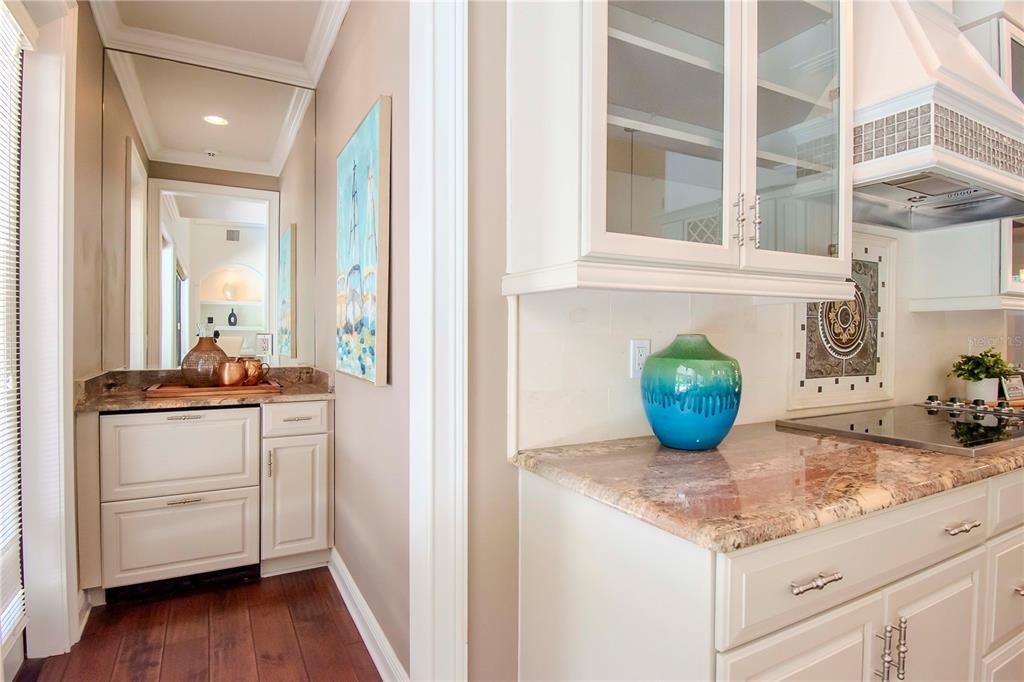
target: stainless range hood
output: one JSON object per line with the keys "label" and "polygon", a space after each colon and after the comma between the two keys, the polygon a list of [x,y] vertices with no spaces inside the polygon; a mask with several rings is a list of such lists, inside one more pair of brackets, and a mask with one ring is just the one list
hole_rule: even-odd
{"label": "stainless range hood", "polygon": [[934,0],[855,2],[855,73],[854,184],[853,221],[916,230],[1024,215],[1024,105],[958,28],[949,4]]}

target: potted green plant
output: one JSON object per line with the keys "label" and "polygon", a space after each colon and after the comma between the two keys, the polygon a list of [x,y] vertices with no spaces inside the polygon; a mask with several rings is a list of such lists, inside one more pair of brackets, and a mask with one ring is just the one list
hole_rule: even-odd
{"label": "potted green plant", "polygon": [[962,354],[954,364],[949,374],[957,377],[965,381],[967,400],[982,399],[988,401],[995,401],[998,397],[998,391],[999,379],[1012,374],[1012,369],[1000,353],[993,348],[989,348],[976,355]]}

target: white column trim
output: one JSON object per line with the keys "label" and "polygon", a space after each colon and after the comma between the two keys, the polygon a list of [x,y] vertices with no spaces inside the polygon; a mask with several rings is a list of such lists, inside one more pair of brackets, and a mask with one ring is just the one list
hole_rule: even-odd
{"label": "white column trim", "polygon": [[410,349],[410,675],[413,680],[467,680],[467,358],[467,42],[467,1],[451,2],[415,2],[410,5],[409,123],[410,143],[410,338],[415,340]]}
{"label": "white column trim", "polygon": [[75,87],[78,8],[73,6],[64,16],[41,26],[36,50],[25,54],[23,111],[21,266],[22,393],[22,477],[24,533],[23,555],[28,623],[26,634],[27,654],[31,659],[67,652],[80,636],[75,507],[73,388],[74,206]]}

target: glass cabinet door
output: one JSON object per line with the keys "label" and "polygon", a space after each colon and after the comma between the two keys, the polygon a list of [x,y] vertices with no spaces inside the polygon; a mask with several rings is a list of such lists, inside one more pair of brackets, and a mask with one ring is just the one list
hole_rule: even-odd
{"label": "glass cabinet door", "polygon": [[686,2],[630,1],[610,1],[607,10],[607,139],[606,232],[655,238],[696,245],[725,246],[732,236],[723,213],[725,176],[726,112],[726,2],[721,0]]}
{"label": "glass cabinet door", "polygon": [[1024,294],[1024,216],[1002,221],[1003,274],[1002,293]]}
{"label": "glass cabinet door", "polygon": [[1018,98],[1024,101],[1024,31],[1010,24],[1009,20],[1003,18],[1003,29],[1009,33],[1007,37],[1008,43],[1007,68],[1006,79],[1012,90]]}
{"label": "glass cabinet door", "polygon": [[[840,99],[840,2],[833,0],[760,0],[746,4],[748,14],[744,23],[749,35],[756,35],[756,52],[752,40],[748,43],[744,77],[747,187],[756,188],[747,198],[750,222],[747,253],[753,265],[807,266],[808,258],[831,259],[840,266],[847,233],[843,225],[840,172],[843,166]],[[826,270],[832,267],[823,261]]]}

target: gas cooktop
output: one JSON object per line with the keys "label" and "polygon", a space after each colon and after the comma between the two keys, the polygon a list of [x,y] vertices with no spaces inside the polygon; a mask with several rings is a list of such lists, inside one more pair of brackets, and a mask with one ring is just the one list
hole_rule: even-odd
{"label": "gas cooktop", "polygon": [[776,421],[778,429],[816,432],[972,457],[1022,445],[1024,436],[1024,409],[1011,407],[1007,401],[1001,401],[991,406],[978,399],[968,404],[955,396],[944,402],[932,394],[925,402],[905,406]]}

